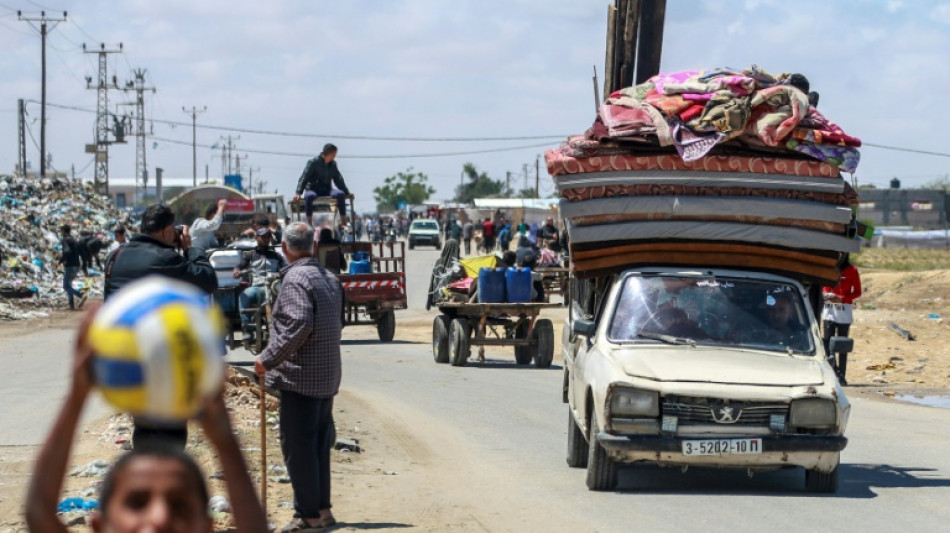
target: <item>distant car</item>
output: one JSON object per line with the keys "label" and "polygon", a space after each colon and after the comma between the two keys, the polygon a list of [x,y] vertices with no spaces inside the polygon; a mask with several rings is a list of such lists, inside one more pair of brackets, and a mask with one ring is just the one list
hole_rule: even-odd
{"label": "distant car", "polygon": [[418,244],[430,245],[434,246],[437,250],[441,249],[441,234],[438,223],[434,220],[428,219],[419,219],[412,222],[410,227],[408,236],[409,248],[412,249]]}

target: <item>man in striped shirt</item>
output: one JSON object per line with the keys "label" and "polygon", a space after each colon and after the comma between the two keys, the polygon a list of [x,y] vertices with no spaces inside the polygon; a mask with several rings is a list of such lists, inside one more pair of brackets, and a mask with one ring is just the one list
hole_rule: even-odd
{"label": "man in striped shirt", "polygon": [[295,519],[284,530],[293,531],[327,527],[336,523],[331,511],[330,494],[330,452],[336,439],[332,410],[334,396],[338,393],[341,377],[340,346],[344,295],[340,281],[313,257],[313,228],[298,221],[286,227],[281,247],[290,265],[281,270],[282,283],[272,314],[271,335],[266,348],[255,361],[255,373],[266,376],[266,384],[281,391],[280,414],[281,446],[294,494]]}

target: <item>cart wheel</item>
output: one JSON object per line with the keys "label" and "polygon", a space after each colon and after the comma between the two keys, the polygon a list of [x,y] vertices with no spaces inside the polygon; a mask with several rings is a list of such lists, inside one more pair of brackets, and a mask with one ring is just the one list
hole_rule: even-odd
{"label": "cart wheel", "polygon": [[470,354],[470,328],[468,324],[464,319],[456,318],[451,323],[449,331],[449,344],[448,342],[449,361],[451,365],[460,367],[465,365]]}
{"label": "cart wheel", "polygon": [[532,336],[533,343],[532,347],[535,351],[534,357],[537,368],[549,368],[553,360],[554,344],[554,331],[552,322],[548,319],[538,319],[535,324]]}
{"label": "cart wheel", "polygon": [[380,314],[377,323],[377,330],[380,341],[384,343],[392,342],[394,336],[396,323],[394,311],[386,311]]}
{"label": "cart wheel", "polygon": [[434,318],[433,324],[432,347],[434,359],[436,363],[445,363],[449,362],[449,354],[448,350],[449,338],[449,330],[451,318],[446,315],[439,315]]}
{"label": "cart wheel", "polygon": [[[527,365],[531,363],[533,358],[533,346],[526,345],[524,346],[520,346],[516,345],[514,348],[515,352],[515,357],[517,365]],[[528,338],[527,333],[529,325],[529,322],[526,321],[521,323],[516,329],[515,336],[516,339],[524,339]]]}

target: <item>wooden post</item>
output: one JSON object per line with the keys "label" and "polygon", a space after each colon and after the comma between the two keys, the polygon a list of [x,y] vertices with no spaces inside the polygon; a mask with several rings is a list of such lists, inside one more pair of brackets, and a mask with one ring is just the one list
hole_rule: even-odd
{"label": "wooden post", "polygon": [[267,427],[266,420],[266,404],[265,375],[259,376],[260,398],[261,452],[261,503],[266,517],[267,509],[267,483],[266,436]]}
{"label": "wooden post", "polygon": [[642,83],[651,77],[659,73],[662,51],[662,45],[665,16],[666,0],[641,0],[641,19],[639,45],[637,49],[637,70],[635,80],[636,85]]}
{"label": "wooden post", "polygon": [[613,35],[614,45],[614,72],[612,92],[622,88],[622,71],[624,63],[623,51],[624,49],[623,35],[624,25],[629,7],[629,0],[617,0],[618,11]]}
{"label": "wooden post", "polygon": [[604,78],[604,87],[603,91],[605,100],[613,90],[615,75],[614,47],[615,39],[615,32],[617,17],[617,7],[608,5],[607,30]]}
{"label": "wooden post", "polygon": [[628,0],[628,3],[623,23],[623,44],[622,63],[625,68],[624,75],[620,78],[619,88],[625,88],[634,85],[634,74],[636,70],[636,62],[638,30],[639,20],[641,8],[641,0]]}

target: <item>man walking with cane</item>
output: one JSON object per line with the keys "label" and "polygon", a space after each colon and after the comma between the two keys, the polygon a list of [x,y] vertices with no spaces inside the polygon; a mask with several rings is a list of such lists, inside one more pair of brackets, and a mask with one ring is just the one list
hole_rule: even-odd
{"label": "man walking with cane", "polygon": [[266,385],[281,390],[281,398],[279,414],[282,450],[294,493],[295,518],[281,532],[303,531],[331,526],[337,522],[331,513],[330,492],[330,452],[336,440],[335,427],[332,414],[333,400],[339,389],[341,374],[340,346],[343,308],[343,289],[337,278],[322,267],[313,256],[313,229],[305,223],[297,222],[286,227],[281,247],[290,265],[281,270],[282,285],[272,312],[271,335],[267,347],[255,361],[255,373],[266,376]]}

